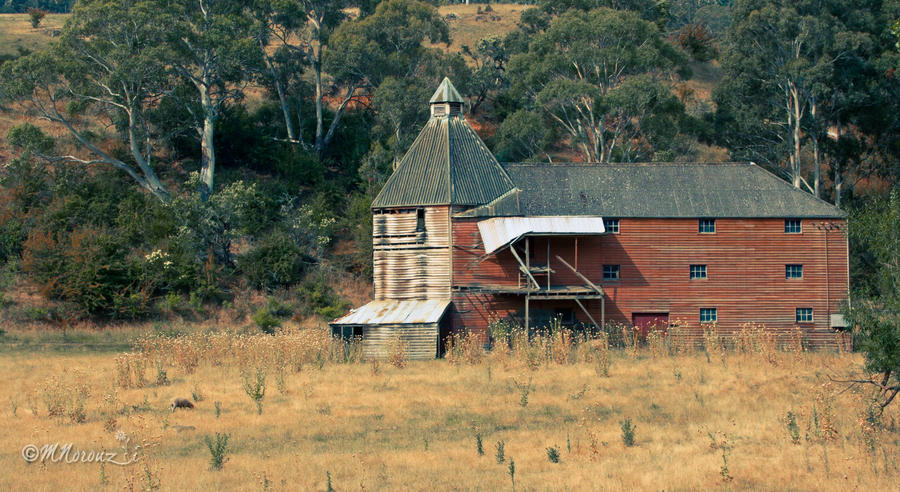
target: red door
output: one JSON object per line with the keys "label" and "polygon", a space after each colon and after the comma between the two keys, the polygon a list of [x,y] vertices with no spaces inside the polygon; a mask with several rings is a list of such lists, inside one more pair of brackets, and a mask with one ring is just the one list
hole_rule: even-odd
{"label": "red door", "polygon": [[649,332],[655,329],[661,330],[665,332],[668,325],[668,313],[633,313],[632,318],[633,324],[635,327],[640,329],[641,337],[645,339]]}

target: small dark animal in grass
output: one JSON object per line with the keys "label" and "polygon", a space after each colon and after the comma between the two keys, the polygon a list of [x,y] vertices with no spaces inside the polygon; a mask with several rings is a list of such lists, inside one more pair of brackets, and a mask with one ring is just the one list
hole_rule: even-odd
{"label": "small dark animal in grass", "polygon": [[187,399],[181,398],[177,398],[172,401],[171,406],[171,410],[174,412],[176,408],[193,409],[195,405]]}

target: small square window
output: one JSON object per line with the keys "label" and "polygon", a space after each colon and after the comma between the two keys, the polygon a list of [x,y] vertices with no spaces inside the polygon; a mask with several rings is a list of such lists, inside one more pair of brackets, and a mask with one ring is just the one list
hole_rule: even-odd
{"label": "small square window", "polygon": [[707,279],[707,265],[690,265],[690,279]]}
{"label": "small square window", "polygon": [[717,308],[700,308],[700,323],[712,323],[717,322]]}
{"label": "small square window", "polygon": [[802,278],[803,274],[803,269],[802,265],[798,264],[788,264],[785,268],[785,277],[788,279],[798,279]]}
{"label": "small square window", "polygon": [[813,323],[813,308],[796,308],[796,323]]}
{"label": "small square window", "polygon": [[715,233],[716,231],[715,223],[715,219],[699,219],[699,233]]}
{"label": "small square window", "polygon": [[620,265],[603,265],[603,280],[620,280]]}
{"label": "small square window", "polygon": [[800,219],[785,219],[785,233],[790,234],[799,234],[802,232],[801,221]]}
{"label": "small square window", "polygon": [[618,234],[620,230],[619,227],[619,219],[604,219],[604,227],[607,233]]}

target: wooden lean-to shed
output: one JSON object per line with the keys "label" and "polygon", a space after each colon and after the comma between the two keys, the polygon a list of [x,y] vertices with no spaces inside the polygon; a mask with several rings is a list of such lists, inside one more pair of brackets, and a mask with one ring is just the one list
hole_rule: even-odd
{"label": "wooden lean-to shed", "polygon": [[410,358],[419,359],[429,359],[439,355],[439,341],[440,325],[450,304],[450,299],[429,299],[425,300],[407,300],[399,301],[387,300],[373,301],[332,322],[333,326],[340,327],[342,337],[360,337],[365,356],[378,358],[390,353],[398,341],[403,344],[403,349]]}

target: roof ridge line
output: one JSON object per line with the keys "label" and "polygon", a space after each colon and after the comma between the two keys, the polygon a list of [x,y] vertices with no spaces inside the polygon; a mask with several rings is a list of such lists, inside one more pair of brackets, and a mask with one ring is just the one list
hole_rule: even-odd
{"label": "roof ridge line", "polygon": [[[453,153],[451,149],[451,136],[450,119],[452,116],[448,115],[442,118],[444,123],[446,124],[446,130],[447,146],[446,144],[447,157],[446,161],[447,165],[448,195],[448,200],[450,204],[454,203],[455,193],[453,171],[454,167],[451,161]],[[445,76],[445,80],[448,80]]]}

